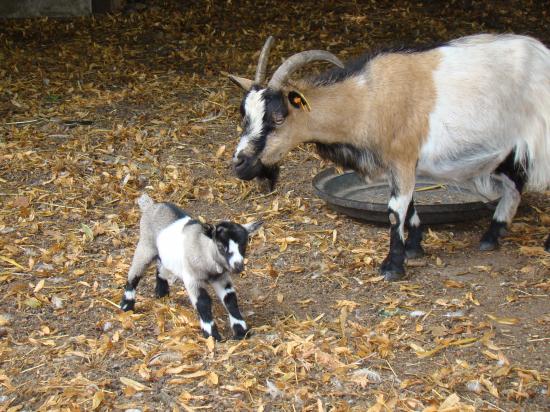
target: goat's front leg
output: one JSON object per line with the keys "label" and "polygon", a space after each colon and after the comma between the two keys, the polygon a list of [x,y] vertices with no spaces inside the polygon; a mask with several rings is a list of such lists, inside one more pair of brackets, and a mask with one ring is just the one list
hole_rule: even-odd
{"label": "goat's front leg", "polygon": [[150,244],[147,242],[140,240],[136,248],[128,275],[128,279],[125,288],[124,294],[120,304],[120,308],[125,311],[134,310],[136,297],[136,289],[141,278],[149,265],[156,256],[157,252],[155,246]]}
{"label": "goat's front leg", "polygon": [[219,341],[221,340],[221,336],[213,319],[212,310],[212,300],[206,290],[204,283],[196,280],[190,276],[184,276],[183,281],[192,304],[197,311],[199,316],[200,326],[204,337],[213,336],[214,339]]}
{"label": "goat's front leg", "polygon": [[405,245],[405,251],[406,257],[412,259],[424,256],[424,251],[421,244],[423,233],[420,220],[414,205],[414,201],[412,198],[408,207],[405,223],[405,225],[408,231],[408,236]]}
{"label": "goat's front leg", "polygon": [[407,215],[407,211],[411,202],[415,181],[415,175],[414,170],[411,172],[398,174],[394,172],[391,178],[391,196],[388,205],[388,212],[390,224],[390,249],[388,254],[381,266],[381,272],[387,281],[394,281],[402,279],[405,273],[404,267],[405,255],[405,247],[404,228]]}
{"label": "goat's front leg", "polygon": [[248,330],[247,325],[242,316],[238,307],[237,296],[232,283],[231,279],[229,275],[225,275],[211,283],[217,295],[224,305],[229,315],[230,324],[234,334],[234,339],[243,339],[247,334]]}

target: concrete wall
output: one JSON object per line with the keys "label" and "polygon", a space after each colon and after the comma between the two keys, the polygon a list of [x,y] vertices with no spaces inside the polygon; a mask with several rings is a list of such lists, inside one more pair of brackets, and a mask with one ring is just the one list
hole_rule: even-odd
{"label": "concrete wall", "polygon": [[0,0],[0,18],[13,18],[45,16],[60,17],[78,16],[89,15],[93,12],[106,12],[120,10],[124,4],[124,0]]}

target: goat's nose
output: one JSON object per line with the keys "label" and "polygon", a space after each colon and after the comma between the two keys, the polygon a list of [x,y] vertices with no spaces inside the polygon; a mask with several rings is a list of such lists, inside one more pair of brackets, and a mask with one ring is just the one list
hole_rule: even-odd
{"label": "goat's nose", "polygon": [[235,273],[241,273],[244,269],[244,263],[240,262],[239,262],[234,265],[234,269],[233,269]]}
{"label": "goat's nose", "polygon": [[240,153],[234,158],[233,163],[235,168],[238,168],[244,165],[246,158],[243,154]]}

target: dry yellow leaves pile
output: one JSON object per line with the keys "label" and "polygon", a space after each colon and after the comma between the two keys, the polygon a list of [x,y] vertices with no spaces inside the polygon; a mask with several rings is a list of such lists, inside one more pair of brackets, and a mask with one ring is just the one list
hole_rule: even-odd
{"label": "dry yellow leaves pile", "polygon": [[[328,49],[345,59],[366,49],[443,40],[478,31],[526,31],[548,42],[548,11],[536,1],[513,2],[503,7],[479,1],[441,4],[384,1],[331,3],[307,2],[158,2],[116,15],[59,20],[51,19],[2,21],[0,37],[0,411],[136,410],[365,411],[415,411],[542,410],[548,406],[550,322],[549,300],[550,258],[541,248],[550,220],[549,194],[528,195],[499,251],[484,254],[475,248],[485,222],[430,228],[425,235],[426,258],[408,263],[408,280],[395,284],[385,283],[377,271],[389,243],[387,228],[367,225],[331,211],[313,195],[310,179],[326,165],[309,147],[301,147],[286,158],[277,192],[265,193],[253,182],[243,183],[233,177],[229,162],[237,141],[241,93],[225,80],[222,71],[251,76],[261,44],[269,33],[278,38],[269,69],[292,52],[313,48]],[[213,221],[229,218],[241,222],[262,218],[266,225],[251,242],[246,272],[235,280],[241,309],[252,329],[250,340],[217,342],[201,338],[197,320],[182,286],[172,285],[170,297],[155,300],[152,272],[139,284],[136,312],[121,313],[118,305],[137,238],[139,215],[135,200],[144,190],[156,199],[176,202],[198,219]],[[224,336],[231,337],[225,312],[216,301],[215,318]]]}

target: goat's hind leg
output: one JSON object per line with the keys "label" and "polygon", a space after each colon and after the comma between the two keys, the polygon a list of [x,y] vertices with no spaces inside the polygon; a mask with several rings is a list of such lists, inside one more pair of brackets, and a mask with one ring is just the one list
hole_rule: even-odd
{"label": "goat's hind leg", "polygon": [[482,237],[479,248],[483,251],[494,250],[499,247],[499,238],[506,233],[506,230],[515,215],[521,200],[521,194],[527,178],[527,174],[522,166],[515,163],[515,154],[513,151],[500,166],[495,170],[495,174],[499,177],[502,183],[502,195],[496,209],[489,228]]}
{"label": "goat's hind leg", "polygon": [[159,258],[157,261],[156,285],[155,288],[155,295],[158,299],[169,295],[169,288],[168,277],[170,276],[170,272],[163,266]]}
{"label": "goat's hind leg", "polygon": [[411,200],[408,207],[405,224],[408,231],[408,236],[405,245],[405,253],[407,258],[412,259],[419,258],[424,256],[424,250],[421,244],[423,235],[423,231],[420,220],[414,205],[414,200]]}
{"label": "goat's hind leg", "polygon": [[140,281],[148,266],[156,256],[156,248],[148,243],[141,241],[139,241],[134,254],[131,266],[129,271],[128,278],[125,288],[124,294],[120,304],[120,308],[125,311],[134,310],[136,297],[136,288]]}

